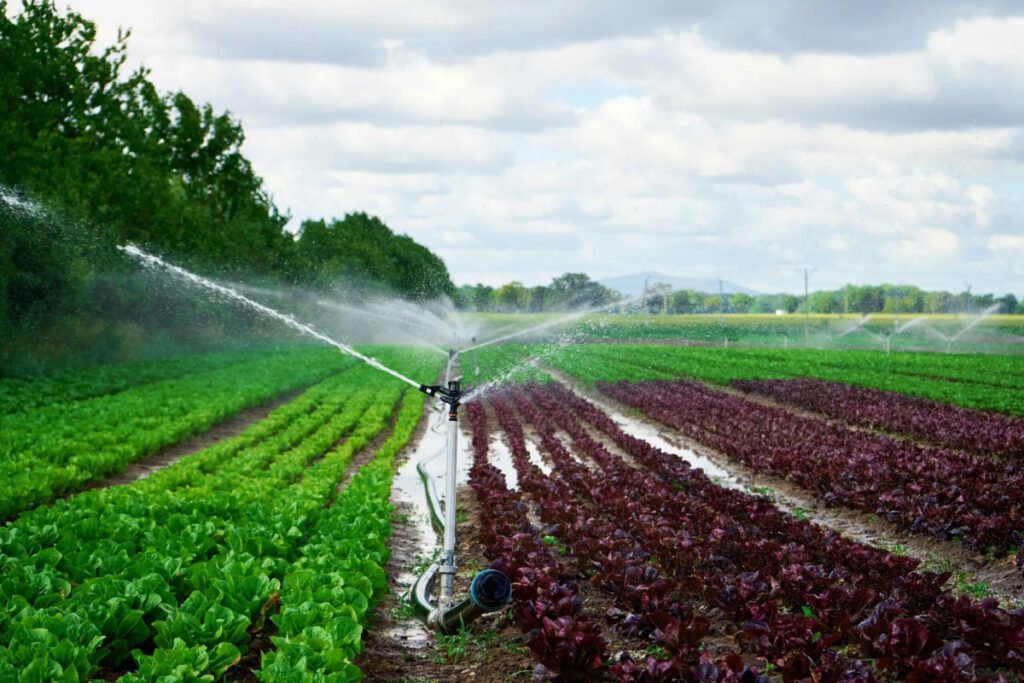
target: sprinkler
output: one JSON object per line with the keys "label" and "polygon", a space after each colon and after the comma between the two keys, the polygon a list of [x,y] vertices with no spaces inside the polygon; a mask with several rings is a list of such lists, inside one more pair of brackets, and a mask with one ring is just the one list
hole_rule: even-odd
{"label": "sprinkler", "polygon": [[[443,545],[440,560],[418,578],[412,589],[412,602],[431,630],[451,633],[482,614],[502,609],[510,601],[512,589],[510,580],[498,570],[488,569],[477,574],[472,581],[468,597],[456,604],[454,586],[457,567],[455,560],[456,536],[456,510],[458,411],[462,395],[460,381],[449,379],[446,386],[419,385],[419,390],[429,396],[438,399],[448,406],[448,426],[446,448],[446,487],[443,510],[443,519],[436,509],[436,499],[430,500],[435,525],[443,527]],[[440,577],[440,590],[436,603],[432,598],[438,574]],[[453,362],[456,355],[453,351],[451,358]],[[420,469],[421,477],[426,474]]]}
{"label": "sprinkler", "polygon": [[[458,407],[463,398],[459,380],[451,378],[453,364],[457,362],[459,351],[449,350],[445,386],[429,386],[421,384],[344,343],[328,336],[286,314],[250,299],[234,289],[218,284],[129,244],[117,247],[149,267],[159,267],[185,280],[213,291],[249,308],[268,318],[274,319],[303,334],[330,345],[343,353],[355,357],[370,366],[416,388],[429,396],[437,398],[449,406],[448,430],[447,434],[446,493],[442,523],[439,503],[428,485],[428,498],[435,524],[443,527],[444,545],[440,562],[417,580],[413,590],[416,608],[426,610],[426,622],[429,627],[448,632],[486,612],[498,611],[507,604],[511,596],[511,581],[497,570],[484,570],[473,579],[469,597],[457,604],[454,597],[455,557],[456,460],[458,427]],[[442,576],[440,594],[436,606],[430,598],[437,573]]]}

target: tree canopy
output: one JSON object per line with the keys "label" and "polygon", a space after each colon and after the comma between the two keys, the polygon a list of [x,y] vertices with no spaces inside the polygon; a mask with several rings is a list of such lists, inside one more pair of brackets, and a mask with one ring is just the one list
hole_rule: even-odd
{"label": "tree canopy", "polygon": [[[125,68],[128,33],[120,33],[113,46],[97,47],[95,25],[77,12],[59,12],[52,0],[23,0],[21,11],[10,15],[7,0],[0,0],[0,206],[0,323],[9,338],[34,327],[62,324],[61,316],[114,316],[108,305],[99,306],[99,290],[113,286],[103,274],[123,272],[126,267],[115,246],[130,241],[210,274],[238,278],[255,277],[315,287],[333,287],[340,282],[417,299],[455,293],[443,260],[407,236],[394,233],[378,218],[359,213],[328,221],[305,221],[297,236],[284,229],[289,217],[280,212],[242,150],[245,137],[241,122],[230,113],[196,102],[183,92],[160,93],[144,68],[130,72]],[[114,301],[139,301],[139,292],[114,295]],[[45,208],[27,212],[25,205]]]}

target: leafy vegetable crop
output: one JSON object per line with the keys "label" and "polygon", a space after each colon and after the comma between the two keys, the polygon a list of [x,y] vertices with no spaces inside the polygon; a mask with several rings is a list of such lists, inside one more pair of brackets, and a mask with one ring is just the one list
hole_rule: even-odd
{"label": "leafy vegetable crop", "polygon": [[827,504],[847,506],[875,513],[914,532],[925,532],[945,540],[960,538],[976,549],[1012,550],[1024,542],[1024,499],[1011,493],[1024,489],[1024,462],[1004,462],[921,445],[797,415],[779,407],[768,406],[688,381],[662,382],[597,384],[602,392],[759,471],[782,477],[820,495]]}
{"label": "leafy vegetable crop", "polygon": [[1024,419],[972,410],[882,391],[811,379],[790,380],[735,380],[731,386],[747,392],[763,395],[782,403],[818,413],[853,424],[895,434],[905,435],[921,441],[951,448],[1008,458],[1024,458]]}
{"label": "leafy vegetable crop", "polygon": [[[655,380],[688,377],[725,385],[736,379],[785,379],[801,377],[818,378],[899,393],[970,408],[1024,415],[1024,356],[994,355],[973,356],[929,353],[900,353],[889,356],[876,352],[792,349],[728,349],[657,345],[609,344],[574,345],[563,353],[551,354],[547,362],[586,382]],[[533,352],[535,347],[523,347],[524,354]]]}
{"label": "leafy vegetable crop", "polygon": [[[395,405],[407,388],[361,365],[321,382],[233,439],[228,439],[132,485],[90,491],[29,511],[0,530],[0,587],[6,599],[0,610],[0,680],[85,680],[97,674],[123,673],[121,681],[214,680],[235,666],[255,635],[275,620],[288,641],[305,638],[326,658],[306,661],[310,675],[291,672],[291,680],[349,680],[355,673],[339,656],[357,649],[361,631],[345,619],[361,619],[383,576],[372,555],[339,566],[344,584],[316,559],[331,560],[312,545],[333,538],[346,508],[330,505],[354,454],[388,428]],[[374,466],[378,483],[389,476],[389,458],[411,433],[405,414],[378,455],[386,465]],[[432,355],[394,352],[384,360],[409,373],[436,372]],[[373,549],[373,535],[351,526],[346,533],[359,533]],[[377,500],[378,516],[387,517],[387,499]],[[317,619],[304,622],[303,611],[316,611]],[[329,601],[332,612],[318,606]]]}
{"label": "leafy vegetable crop", "polygon": [[60,495],[80,489],[85,483],[117,473],[133,462],[205,430],[245,408],[256,405],[288,391],[312,383],[353,364],[353,360],[334,352],[317,349],[259,358],[133,388],[117,393],[0,417],[0,477],[6,484],[0,492],[0,520]]}
{"label": "leafy vegetable crop", "polygon": [[[1024,610],[1005,612],[993,602],[957,598],[943,587],[949,575],[918,571],[917,561],[854,543],[833,532],[781,512],[768,500],[719,487],[684,462],[626,434],[601,411],[558,385],[512,389],[490,400],[511,446],[521,486],[540,511],[548,532],[558,536],[583,567],[593,567],[592,582],[616,595],[616,604],[605,617],[616,629],[649,639],[671,655],[667,660],[625,658],[611,669],[622,681],[757,680],[757,673],[744,667],[744,657],[760,656],[788,680],[873,680],[880,671],[894,678],[977,680],[995,678],[1000,667],[1018,674],[1024,670]],[[556,468],[549,478],[531,464],[519,445],[525,426],[537,431],[545,455]],[[716,660],[701,649],[704,637],[733,632],[738,651]],[[714,605],[721,614],[712,618],[700,614],[701,605]],[[594,437],[595,432],[606,436],[609,446]],[[475,442],[487,442],[485,429]],[[559,434],[569,434],[571,449]]]}

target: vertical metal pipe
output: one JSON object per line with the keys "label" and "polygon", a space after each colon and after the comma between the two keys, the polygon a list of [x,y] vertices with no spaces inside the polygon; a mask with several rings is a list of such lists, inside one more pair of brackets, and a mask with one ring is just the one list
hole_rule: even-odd
{"label": "vertical metal pipe", "polygon": [[457,455],[458,421],[458,403],[449,406],[447,445],[445,510],[444,539],[439,573],[441,577],[441,590],[439,604],[442,609],[450,607],[454,604],[454,582],[457,569],[455,564],[456,526]]}

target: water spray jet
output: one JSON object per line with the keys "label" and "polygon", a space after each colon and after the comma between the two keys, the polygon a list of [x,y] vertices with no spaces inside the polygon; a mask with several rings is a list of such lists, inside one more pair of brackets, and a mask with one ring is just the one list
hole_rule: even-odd
{"label": "water spray jet", "polygon": [[[469,597],[457,603],[454,594],[454,582],[457,569],[455,561],[455,546],[457,467],[458,410],[462,397],[460,380],[450,378],[457,353],[450,350],[446,371],[446,386],[429,386],[415,381],[344,343],[331,338],[286,314],[252,300],[230,287],[218,284],[131,245],[117,247],[150,267],[157,267],[244,305],[263,315],[282,322],[293,329],[357,358],[371,366],[408,384],[448,406],[446,486],[443,514],[444,540],[440,562],[421,577],[414,586],[415,603],[419,609],[426,609],[425,622],[434,630],[449,632],[485,613],[501,610],[511,598],[511,582],[498,571],[489,569],[477,574],[472,583]],[[436,604],[430,598],[437,574],[441,577],[440,594]]]}

